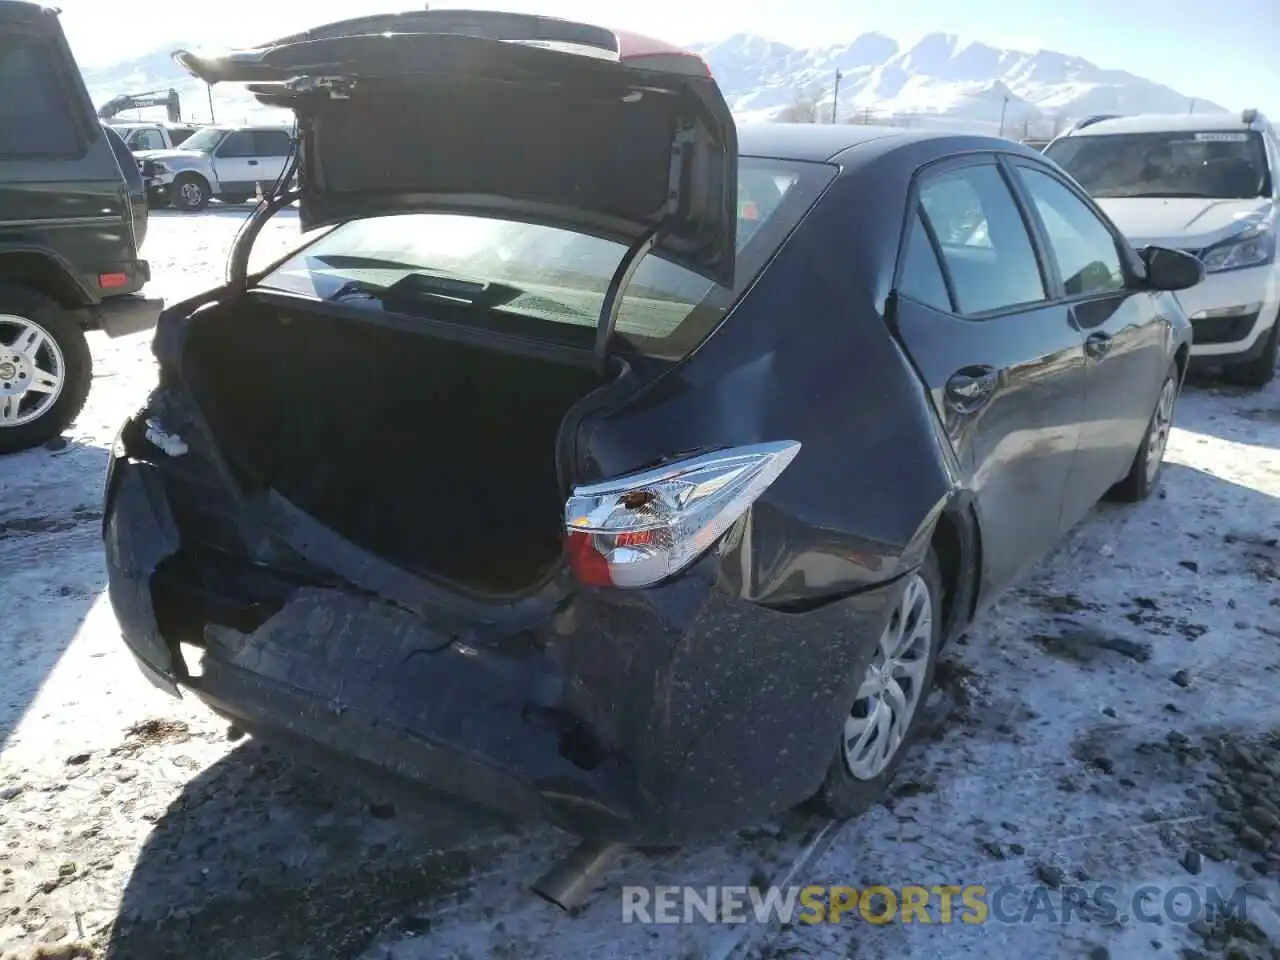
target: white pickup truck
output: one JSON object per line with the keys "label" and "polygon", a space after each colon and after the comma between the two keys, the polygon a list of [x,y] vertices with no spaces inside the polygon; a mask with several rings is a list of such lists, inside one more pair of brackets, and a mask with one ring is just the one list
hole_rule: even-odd
{"label": "white pickup truck", "polygon": [[268,125],[212,125],[203,127],[176,149],[136,152],[152,205],[171,205],[178,210],[201,211],[212,198],[227,202],[241,202],[255,196],[259,188],[266,192],[284,172],[293,149],[293,134],[287,127]]}

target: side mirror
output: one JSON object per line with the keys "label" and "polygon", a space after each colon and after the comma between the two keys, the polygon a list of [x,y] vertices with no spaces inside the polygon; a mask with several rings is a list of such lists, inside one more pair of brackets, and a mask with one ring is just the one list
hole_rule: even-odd
{"label": "side mirror", "polygon": [[1191,288],[1202,282],[1205,277],[1205,268],[1200,259],[1192,254],[1179,250],[1164,247],[1148,246],[1138,252],[1146,267],[1147,288],[1168,291],[1177,291]]}

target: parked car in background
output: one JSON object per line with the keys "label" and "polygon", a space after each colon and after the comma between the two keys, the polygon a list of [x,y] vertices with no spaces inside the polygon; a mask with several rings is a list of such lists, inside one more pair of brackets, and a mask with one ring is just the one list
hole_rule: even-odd
{"label": "parked car in background", "polygon": [[[126,148],[98,120],[54,10],[31,3],[0,0],[0,121],[0,454],[33,447],[59,434],[79,413],[89,392],[93,370],[84,330],[100,327],[114,337],[153,327],[160,301],[137,296],[150,278],[149,266],[138,254],[148,224],[145,204],[132,203],[129,181],[139,174]],[[134,198],[141,195],[140,179],[135,181]]]}
{"label": "parked car in background", "polygon": [[284,171],[292,150],[292,133],[288,128],[279,126],[233,126],[218,125],[204,127],[185,140],[180,149],[137,152],[152,204],[169,205],[181,210],[196,211],[204,209],[212,198],[227,202],[242,202],[256,195],[259,189],[267,193]]}
{"label": "parked car in background", "polygon": [[118,435],[106,480],[104,534],[111,599],[126,642],[147,675],[169,692],[189,691],[253,734],[361,770],[442,789],[511,813],[540,813],[588,837],[664,843],[754,822],[809,799],[836,818],[857,815],[882,795],[919,723],[939,650],[1045,554],[1104,494],[1139,501],[1155,488],[1189,351],[1191,328],[1172,293],[1204,277],[1196,257],[1155,247],[1137,253],[1075,182],[1036,152],[1005,139],[854,125],[736,125],[703,61],[657,41],[546,18],[446,10],[360,18],[222,58],[179,56],[205,82],[256,81],[265,103],[293,106],[306,137],[298,212],[304,229],[335,227],[260,274],[244,270],[255,228],[293,195],[272,199],[237,241],[230,283],[166,310],[154,343],[162,384]]}
{"label": "parked car in background", "polygon": [[203,127],[190,123],[133,122],[112,120],[110,124],[122,137],[132,152],[158,151],[178,148],[191,136]]}
{"label": "parked car in background", "polygon": [[1099,119],[1072,129],[1049,145],[1045,153],[1083,185],[1135,245],[1158,244],[1191,251],[1205,261],[1208,281],[1178,295],[1196,330],[1192,356],[1197,365],[1222,367],[1228,376],[1245,385],[1262,386],[1274,379],[1280,346],[1280,266],[1277,262],[1276,222],[1280,214],[1280,140],[1266,118],[1253,109],[1239,114],[1155,115]]}

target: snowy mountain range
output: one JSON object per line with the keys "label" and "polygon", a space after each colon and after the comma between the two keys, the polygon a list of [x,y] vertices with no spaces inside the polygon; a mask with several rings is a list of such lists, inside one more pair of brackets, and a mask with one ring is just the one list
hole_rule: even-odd
{"label": "snowy mountain range", "polygon": [[[1222,112],[1225,108],[1124,71],[1101,68],[1083,58],[1046,50],[1032,53],[1000,48],[942,33],[928,35],[906,49],[889,36],[868,32],[847,43],[821,48],[795,48],[756,35],[740,34],[694,47],[707,61],[736,115],[745,122],[783,118],[831,120],[837,70],[840,74],[838,119],[998,133],[1001,123],[1009,136],[1049,135],[1073,119],[1096,113],[1153,113]],[[108,67],[83,71],[95,103],[100,104],[118,94],[174,87],[180,92],[185,118],[209,120],[207,89],[175,66],[168,51],[183,46],[177,41],[164,50]],[[244,90],[232,85],[213,87],[215,117],[220,121],[289,119],[283,112],[262,107]],[[142,116],[160,118],[153,109]]]}
{"label": "snowy mountain range", "polygon": [[906,49],[885,34],[865,33],[849,43],[820,48],[795,48],[754,35],[740,34],[695,48],[707,61],[735,113],[743,120],[766,120],[813,110],[820,121],[831,121],[837,71],[841,74],[837,107],[839,120],[885,122],[998,132],[1003,111],[1006,132],[1012,135],[1049,135],[1070,120],[1097,113],[1157,113],[1222,112],[1225,108],[1200,98],[1193,98],[1123,70],[1103,69],[1083,58],[1044,49],[1034,53],[1001,48],[943,33],[929,34]]}

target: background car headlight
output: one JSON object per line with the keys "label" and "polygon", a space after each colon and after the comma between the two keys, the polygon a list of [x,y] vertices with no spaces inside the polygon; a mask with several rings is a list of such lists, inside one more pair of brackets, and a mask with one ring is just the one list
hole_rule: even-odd
{"label": "background car headlight", "polygon": [[1276,256],[1276,235],[1270,227],[1259,224],[1250,227],[1241,233],[1203,251],[1201,258],[1208,273],[1215,273],[1273,263]]}

